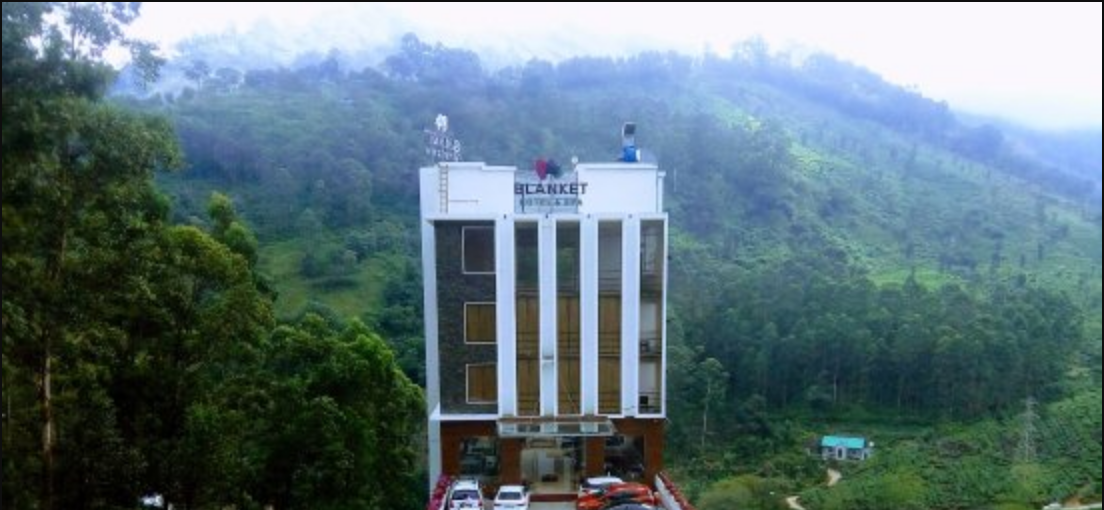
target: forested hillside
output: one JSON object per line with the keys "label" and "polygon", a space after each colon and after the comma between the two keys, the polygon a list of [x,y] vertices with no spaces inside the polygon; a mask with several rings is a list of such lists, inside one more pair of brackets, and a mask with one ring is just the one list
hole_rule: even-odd
{"label": "forested hillside", "polygon": [[123,29],[139,15],[139,4],[3,2],[3,308],[3,507],[24,510],[135,509],[143,496],[171,508],[274,508],[351,509],[416,508],[422,501],[416,441],[422,424],[423,392],[402,374],[388,345],[376,332],[355,320],[342,324],[311,315],[278,324],[273,316],[273,291],[257,270],[258,242],[225,195],[208,195],[199,207],[202,226],[171,221],[171,200],[155,187],[154,173],[180,170],[182,161],[176,135],[165,118],[123,109],[102,100],[116,73],[100,59],[107,48],[117,42],[134,53],[135,62],[154,77],[159,66],[147,43],[122,38]]}
{"label": "forested hillside", "polygon": [[[464,146],[464,159],[529,167],[536,158],[614,160],[622,122],[637,122],[639,144],[666,169],[672,223],[668,463],[704,510],[779,507],[781,493],[803,494],[810,508],[1035,508],[1054,499],[1101,499],[1101,188],[1100,133],[1050,134],[958,115],[949,107],[831,56],[779,54],[753,39],[725,57],[646,53],[626,58],[589,57],[488,69],[476,53],[405,36],[386,59],[366,69],[338,52],[302,56],[294,68],[268,69],[213,53],[219,45],[187,45],[167,63],[153,57],[148,44],[122,37],[139,12],[136,3],[3,3],[3,505],[12,508],[134,508],[140,495],[159,494],[179,508],[415,509],[424,501],[420,446],[424,382],[417,171],[425,163],[423,130],[442,112]],[[843,468],[845,480],[833,489],[819,488],[825,466],[804,453],[810,438],[839,431],[868,435],[880,444],[873,462]],[[135,51],[134,65],[117,80],[102,55],[115,42]],[[147,88],[159,70],[175,87]]]}
{"label": "forested hillside", "polygon": [[[1026,398],[1057,402],[1100,386],[1101,214],[1099,146],[1076,136],[1051,136],[957,117],[948,106],[893,85],[863,69],[822,54],[801,59],[772,53],[760,41],[749,41],[728,58],[649,53],[625,59],[581,58],[554,63],[538,61],[491,71],[470,51],[430,44],[408,34],[398,51],[375,68],[349,69],[338,52],[296,69],[209,69],[201,55],[184,55],[171,65],[188,71],[191,85],[180,94],[127,102],[172,118],[190,165],[184,173],[161,180],[180,222],[205,223],[199,210],[212,189],[231,192],[260,237],[260,268],[277,292],[276,311],[286,318],[312,311],[335,317],[360,317],[391,340],[408,375],[421,379],[421,311],[416,242],[417,168],[425,163],[421,130],[439,113],[447,113],[467,159],[526,167],[539,157],[599,161],[615,159],[617,127],[628,119],[640,125],[638,140],[667,170],[672,222],[672,421],[673,463],[703,482],[738,471],[769,476],[772,462],[795,466],[785,477],[800,480],[809,467],[797,452],[805,435],[832,423],[949,424],[989,423],[1011,435]],[[1058,494],[1013,495],[967,482],[953,501],[929,500],[930,508],[953,508],[1003,501],[1033,503]],[[1064,487],[1099,484],[1099,470],[1082,470]],[[1083,406],[1048,407],[1046,413],[1081,413]],[[705,439],[731,448],[700,450]]]}

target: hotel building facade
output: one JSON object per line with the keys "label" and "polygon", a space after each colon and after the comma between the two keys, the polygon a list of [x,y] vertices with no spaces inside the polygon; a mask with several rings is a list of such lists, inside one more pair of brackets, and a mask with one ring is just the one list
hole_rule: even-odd
{"label": "hotel building facade", "polygon": [[531,483],[538,493],[573,493],[582,477],[610,474],[651,483],[662,468],[666,406],[668,217],[664,210],[664,174],[657,166],[643,163],[573,164],[566,169],[541,161],[534,170],[467,162],[445,163],[420,169],[421,227],[424,287],[430,481],[441,475],[481,478],[491,484]]}

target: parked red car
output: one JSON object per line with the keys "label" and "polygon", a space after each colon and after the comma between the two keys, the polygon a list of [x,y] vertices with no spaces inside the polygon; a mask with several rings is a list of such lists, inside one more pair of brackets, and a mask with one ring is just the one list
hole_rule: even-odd
{"label": "parked red car", "polygon": [[652,506],[656,504],[655,498],[650,488],[644,484],[634,483],[624,483],[611,485],[594,493],[581,496],[577,501],[576,510],[600,510],[631,503]]}

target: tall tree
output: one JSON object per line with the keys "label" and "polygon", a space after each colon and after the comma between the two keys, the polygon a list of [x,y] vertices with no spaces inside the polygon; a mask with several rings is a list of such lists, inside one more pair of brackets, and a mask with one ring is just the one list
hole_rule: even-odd
{"label": "tall tree", "polygon": [[308,315],[297,324],[280,327],[274,333],[266,351],[266,376],[272,402],[256,434],[263,452],[257,496],[280,509],[312,508],[323,509],[411,508],[420,503],[414,439],[420,427],[423,406],[421,390],[404,376],[388,345],[358,320],[339,332],[317,315]]}
{"label": "tall tree", "polygon": [[111,69],[98,61],[110,44],[118,42],[133,48],[139,66],[152,72],[157,67],[149,44],[124,40],[121,29],[138,15],[138,3],[3,3],[3,182],[4,324],[6,341],[10,333],[13,362],[34,366],[41,419],[41,506],[48,509],[54,507],[57,435],[54,407],[56,354],[79,336],[68,327],[81,315],[72,298],[73,262],[85,253],[88,224],[107,219],[126,219],[140,223],[148,209],[120,218],[112,205],[149,202],[154,196],[146,178],[153,168],[172,165],[179,157],[166,124],[124,115],[90,103],[105,90]]}
{"label": "tall tree", "polygon": [[[181,430],[174,417],[183,415],[202,389],[213,366],[226,368],[239,342],[259,338],[271,322],[270,304],[257,293],[247,259],[195,228],[167,226],[167,201],[156,192],[151,178],[156,170],[178,167],[181,159],[172,131],[166,121],[127,113],[99,102],[114,72],[99,59],[115,43],[132,49],[135,66],[150,77],[158,68],[150,45],[125,38],[122,29],[139,15],[138,3],[3,3],[3,321],[6,393],[20,399],[5,429],[13,428],[21,435],[37,426],[40,452],[37,461],[25,456],[5,463],[5,479],[38,479],[40,488],[36,497],[4,491],[4,504],[43,509],[129,507],[143,488],[156,487],[157,476],[149,476]],[[243,237],[229,224],[218,233],[229,242]],[[5,449],[5,455],[27,453]]]}
{"label": "tall tree", "polygon": [[705,451],[709,434],[709,422],[711,406],[715,402],[722,402],[726,400],[726,382],[728,375],[723,366],[719,361],[713,358],[708,358],[698,365],[701,383],[704,388],[701,396],[702,416],[700,447],[703,452]]}

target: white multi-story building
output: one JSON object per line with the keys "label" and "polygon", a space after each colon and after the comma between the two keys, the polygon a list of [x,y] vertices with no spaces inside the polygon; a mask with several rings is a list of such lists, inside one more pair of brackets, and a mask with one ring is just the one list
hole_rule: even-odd
{"label": "white multi-story building", "polygon": [[539,493],[572,493],[581,477],[611,473],[650,482],[661,469],[666,405],[666,319],[668,219],[663,206],[664,173],[655,165],[640,163],[573,164],[563,169],[540,161],[534,170],[469,163],[445,163],[421,169],[421,220],[424,282],[430,480],[442,475],[479,476],[500,483],[531,482]]}

